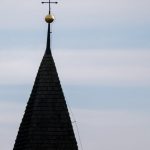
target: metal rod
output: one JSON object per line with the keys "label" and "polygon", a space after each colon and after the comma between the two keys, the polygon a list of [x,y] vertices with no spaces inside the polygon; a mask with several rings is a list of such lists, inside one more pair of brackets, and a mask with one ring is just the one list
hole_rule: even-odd
{"label": "metal rod", "polygon": [[50,13],[50,9],[51,11],[50,4],[50,0],[49,1],[49,15]]}
{"label": "metal rod", "polygon": [[40,2],[43,4],[47,3],[51,3],[58,4],[58,2]]}
{"label": "metal rod", "polygon": [[[48,31],[47,40],[47,44],[46,53],[49,53],[48,49],[49,51],[51,47],[51,35],[52,31],[51,30],[51,26],[49,22],[48,25]],[[45,4],[49,4],[49,16],[51,13],[51,3],[53,4],[57,4],[59,2],[52,2],[50,1],[52,0],[48,0],[48,2],[43,1],[43,2],[40,3]]]}

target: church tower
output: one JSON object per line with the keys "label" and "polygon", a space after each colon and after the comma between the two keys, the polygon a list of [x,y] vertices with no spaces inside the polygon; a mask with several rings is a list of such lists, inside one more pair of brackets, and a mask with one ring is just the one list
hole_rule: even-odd
{"label": "church tower", "polygon": [[48,24],[47,43],[46,50],[40,65],[35,81],[25,112],[21,123],[19,129],[17,137],[14,146],[13,150],[78,150],[78,148],[73,129],[67,106],[65,99],[60,82],[51,50],[50,41],[51,31],[50,24],[54,21],[54,17],[51,13],[50,8],[50,3],[58,3],[56,2],[52,2],[41,2],[49,4],[49,13],[46,17],[45,20]]}

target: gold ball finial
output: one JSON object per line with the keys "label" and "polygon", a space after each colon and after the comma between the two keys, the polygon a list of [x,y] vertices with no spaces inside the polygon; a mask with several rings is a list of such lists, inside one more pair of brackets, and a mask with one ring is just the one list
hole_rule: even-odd
{"label": "gold ball finial", "polygon": [[45,21],[48,23],[52,23],[54,20],[55,19],[53,15],[49,14],[45,17]]}

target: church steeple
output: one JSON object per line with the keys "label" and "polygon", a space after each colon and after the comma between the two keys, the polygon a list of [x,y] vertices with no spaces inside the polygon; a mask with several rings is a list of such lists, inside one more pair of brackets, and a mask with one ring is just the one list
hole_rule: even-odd
{"label": "church steeple", "polygon": [[23,117],[15,143],[13,150],[78,150],[78,148],[73,129],[67,106],[65,99],[60,82],[53,57],[51,53],[50,40],[50,23],[48,23],[47,44],[46,50],[39,68],[31,94]]}

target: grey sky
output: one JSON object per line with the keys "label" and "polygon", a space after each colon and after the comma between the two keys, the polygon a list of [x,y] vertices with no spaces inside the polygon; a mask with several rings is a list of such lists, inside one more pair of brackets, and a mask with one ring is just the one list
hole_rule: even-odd
{"label": "grey sky", "polygon": [[[89,150],[93,149],[96,150],[150,150],[150,132],[149,128],[150,122],[150,93],[150,41],[150,22],[149,18],[150,14],[149,8],[150,4],[150,0],[97,0],[77,1],[63,0],[57,6],[53,6],[53,11],[57,21],[53,25],[52,49],[62,85],[68,102],[71,106],[78,122],[84,149]],[[0,5],[0,76],[0,149],[5,150],[12,149],[20,122],[28,99],[30,94],[37,71],[45,49],[47,25],[44,21],[44,17],[47,13],[47,6],[41,5],[41,1],[29,0],[24,1],[12,0],[9,3],[5,0],[1,0]]]}

